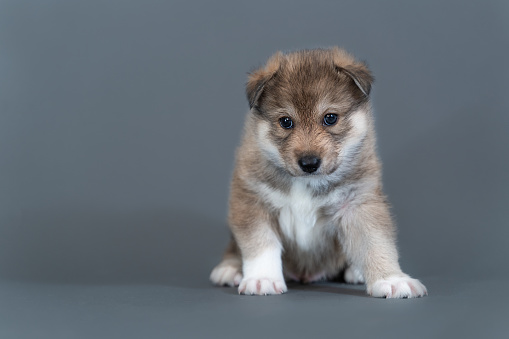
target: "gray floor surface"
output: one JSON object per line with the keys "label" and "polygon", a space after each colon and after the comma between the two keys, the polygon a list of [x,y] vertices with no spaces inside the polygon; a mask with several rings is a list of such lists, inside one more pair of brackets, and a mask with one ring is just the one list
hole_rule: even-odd
{"label": "gray floor surface", "polygon": [[319,337],[382,338],[507,338],[509,334],[509,298],[505,292],[509,284],[509,280],[465,280],[422,277],[430,292],[430,296],[418,299],[396,300],[377,299],[366,296],[362,286],[354,286],[337,283],[321,283],[309,285],[291,284],[286,295],[261,297],[239,296],[233,288],[212,287],[206,279],[189,281],[176,278],[164,284],[80,284],[5,282],[0,283],[0,338],[261,338],[315,338]]}

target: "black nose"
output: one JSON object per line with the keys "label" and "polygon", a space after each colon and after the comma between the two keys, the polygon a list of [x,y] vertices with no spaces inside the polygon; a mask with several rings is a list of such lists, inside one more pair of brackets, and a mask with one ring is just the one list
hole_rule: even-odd
{"label": "black nose", "polygon": [[321,159],[317,157],[313,156],[305,156],[301,158],[300,158],[298,162],[299,165],[304,172],[308,173],[312,173],[314,172],[320,167]]}

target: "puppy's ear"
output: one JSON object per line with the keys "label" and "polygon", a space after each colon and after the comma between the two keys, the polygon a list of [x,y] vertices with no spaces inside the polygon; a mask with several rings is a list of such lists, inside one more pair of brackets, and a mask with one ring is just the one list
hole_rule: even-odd
{"label": "puppy's ear", "polygon": [[365,63],[361,63],[356,61],[353,56],[349,54],[345,51],[336,47],[332,49],[333,57],[333,61],[335,69],[338,73],[344,74],[351,78],[351,79],[356,86],[362,93],[365,97],[369,96],[374,78],[369,69]]}
{"label": "puppy's ear", "polygon": [[365,64],[354,64],[356,65],[340,66],[335,65],[336,71],[348,75],[365,96],[368,97],[370,93],[372,84],[374,80],[374,78],[369,70]]}
{"label": "puppy's ear", "polygon": [[284,56],[281,52],[278,52],[270,58],[267,62],[265,66],[253,72],[249,73],[248,77],[248,81],[246,87],[246,93],[250,108],[251,109],[256,106],[265,86],[276,74],[283,60]]}

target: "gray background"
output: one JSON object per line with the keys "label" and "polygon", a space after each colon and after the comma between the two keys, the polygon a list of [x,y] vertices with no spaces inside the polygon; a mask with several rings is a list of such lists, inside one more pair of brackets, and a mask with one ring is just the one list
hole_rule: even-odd
{"label": "gray background", "polygon": [[[505,1],[249,1],[194,2],[173,1],[14,1],[0,1],[0,338],[231,337],[449,337],[507,337],[509,332],[509,268],[508,262],[509,214],[509,65],[509,3]],[[402,268],[428,285],[429,297],[413,300],[384,300],[365,297],[362,288],[330,283],[306,286],[291,284],[288,295],[256,298],[236,295],[233,289],[212,287],[208,281],[209,271],[217,264],[228,237],[226,218],[229,180],[247,106],[244,94],[245,73],[262,64],[274,51],[333,46],[338,44],[369,64],[376,77],[373,93],[380,155],[384,164],[384,181],[399,228],[399,245]]]}

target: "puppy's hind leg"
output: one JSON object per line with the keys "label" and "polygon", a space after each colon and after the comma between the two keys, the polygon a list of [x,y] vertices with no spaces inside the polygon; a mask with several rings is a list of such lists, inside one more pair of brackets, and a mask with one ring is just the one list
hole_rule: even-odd
{"label": "puppy's hind leg", "polygon": [[365,283],[365,280],[361,270],[359,267],[353,265],[349,265],[345,270],[344,272],[344,276],[343,277],[345,282],[349,284],[361,284]]}
{"label": "puppy's hind leg", "polygon": [[226,285],[231,287],[238,286],[242,280],[243,277],[242,272],[242,263],[240,251],[234,238],[232,237],[228,246],[223,256],[221,263],[216,266],[211,273],[210,279],[214,284],[222,286]]}

